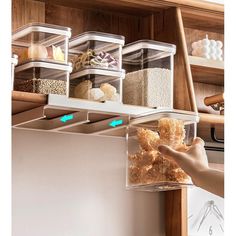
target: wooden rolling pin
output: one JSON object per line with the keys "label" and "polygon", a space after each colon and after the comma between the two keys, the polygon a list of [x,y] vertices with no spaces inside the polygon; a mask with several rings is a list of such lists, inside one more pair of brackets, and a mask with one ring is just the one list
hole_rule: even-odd
{"label": "wooden rolling pin", "polygon": [[220,94],[214,95],[213,96],[205,97],[204,102],[204,103],[206,106],[210,106],[218,103],[223,103],[224,101],[224,93]]}

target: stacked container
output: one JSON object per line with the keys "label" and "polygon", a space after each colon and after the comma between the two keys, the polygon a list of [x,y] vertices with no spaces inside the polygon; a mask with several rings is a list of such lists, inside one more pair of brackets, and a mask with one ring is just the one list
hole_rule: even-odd
{"label": "stacked container", "polygon": [[122,70],[122,47],[124,44],[124,37],[122,36],[90,31],[92,32],[86,32],[71,39],[69,43],[69,56],[73,66],[73,70],[70,79],[69,97],[103,102],[104,101],[109,101],[122,102],[122,81],[125,75],[124,70]]}
{"label": "stacked container", "polygon": [[158,152],[158,146],[161,144],[167,145],[176,150],[184,152],[188,150],[188,146],[191,145],[193,139],[196,135],[196,125],[199,119],[197,113],[174,110],[163,110],[151,115],[131,120],[129,127],[128,126],[126,136],[128,157],[127,158],[126,185],[128,189],[132,189],[146,191],[158,191],[178,189],[184,186],[192,185],[191,179],[177,164],[174,160],[170,159]]}
{"label": "stacked container", "polygon": [[13,33],[12,40],[13,51],[19,55],[19,61],[18,65],[15,69],[14,89],[21,91],[46,94],[60,94],[64,95],[68,94],[69,78],[69,74],[72,69],[70,63],[68,63],[68,43],[71,36],[71,30],[70,28],[53,25],[38,23],[30,23],[18,29]]}
{"label": "stacked container", "polygon": [[125,45],[123,49],[123,67],[126,71],[126,76],[123,85],[123,102],[127,104],[151,107],[156,108],[173,108],[173,82],[174,60],[174,55],[176,51],[176,46],[171,44],[149,40],[141,40]]}

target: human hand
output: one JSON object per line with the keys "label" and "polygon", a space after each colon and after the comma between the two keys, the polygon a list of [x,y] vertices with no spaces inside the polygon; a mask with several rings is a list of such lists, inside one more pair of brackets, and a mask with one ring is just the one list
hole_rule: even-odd
{"label": "human hand", "polygon": [[192,180],[195,185],[204,189],[219,196],[224,197],[224,172],[218,170],[212,169],[208,167],[208,162],[206,152],[204,148],[204,141],[200,138],[195,138],[191,146],[185,151],[178,151],[174,150],[168,146],[164,145],[160,145],[158,148],[159,152],[168,157],[173,159],[192,179]]}
{"label": "human hand", "polygon": [[198,138],[195,138],[192,144],[188,149],[187,151],[177,151],[166,145],[161,145],[158,147],[158,151],[162,153],[164,155],[170,158],[174,159],[175,162],[191,177],[193,182],[196,183],[199,172],[204,171],[208,169],[208,162],[206,152],[204,148],[204,142],[201,138],[197,137]]}

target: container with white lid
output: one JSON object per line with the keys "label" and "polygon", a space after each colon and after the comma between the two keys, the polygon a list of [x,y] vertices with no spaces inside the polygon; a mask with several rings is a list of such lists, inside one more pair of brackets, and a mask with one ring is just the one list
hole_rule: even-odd
{"label": "container with white lid", "polygon": [[33,61],[25,64],[20,65],[15,68],[14,90],[28,92],[44,94],[52,94],[69,95],[69,76],[72,70],[71,63],[66,64],[56,63],[52,63],[37,61]]}
{"label": "container with white lid", "polygon": [[158,152],[158,147],[161,143],[167,145],[178,151],[186,152],[191,144],[196,135],[197,122],[199,121],[198,113],[185,111],[169,109],[171,110],[161,110],[161,109],[154,114],[132,120],[131,120],[126,132],[127,151],[128,155],[127,159],[126,184],[127,189],[131,189],[145,191],[160,191],[178,189],[184,186],[192,185],[192,182],[189,176],[178,166],[176,162],[166,156],[163,155]]}
{"label": "container with white lid", "polygon": [[18,52],[19,59],[18,64],[15,69],[14,90],[37,93],[48,94],[57,94],[68,95],[69,81],[69,75],[72,70],[71,63],[68,62],[68,43],[71,36],[71,28],[41,23],[31,23],[17,29],[13,34],[12,39],[12,48],[13,52]]}
{"label": "container with white lid", "polygon": [[90,31],[91,32],[86,32],[74,37],[70,39],[69,44],[69,54],[71,61],[73,65],[73,74],[83,69],[96,68],[102,69],[111,70],[121,71],[122,67],[122,47],[124,44],[124,37],[119,35]]}
{"label": "container with white lid", "polygon": [[15,54],[13,54],[11,60],[11,77],[12,91],[13,89],[14,82],[14,78],[15,66],[17,65],[18,61],[18,56]]}
{"label": "container with white lid", "polygon": [[[110,101],[122,103],[122,81],[125,75],[124,69],[120,72],[102,69],[84,69],[76,74],[76,76],[72,73],[70,77],[69,87],[69,97],[73,98],[90,100],[91,101],[101,102]],[[78,74],[79,73],[79,77]]]}
{"label": "container with white lid", "polygon": [[69,42],[69,57],[73,66],[73,70],[70,76],[70,97],[95,101],[100,102],[109,101],[122,102],[122,83],[125,73],[122,69],[122,47],[124,44],[124,37],[119,35],[91,31],[83,33],[72,38]]}
{"label": "container with white lid", "polygon": [[68,42],[71,35],[71,29],[67,27],[63,27],[61,26],[42,23],[30,23],[19,28],[13,33],[12,38],[12,42],[13,52],[20,52],[19,60],[19,64],[26,63],[32,61],[57,62],[56,63],[68,64]]}
{"label": "container with white lid", "polygon": [[140,40],[124,46],[122,52],[122,59],[123,67],[126,71],[126,76],[123,82],[123,102],[127,104],[144,106],[158,108],[173,108],[173,83],[174,61],[174,56],[176,52],[176,45],[150,40]]}

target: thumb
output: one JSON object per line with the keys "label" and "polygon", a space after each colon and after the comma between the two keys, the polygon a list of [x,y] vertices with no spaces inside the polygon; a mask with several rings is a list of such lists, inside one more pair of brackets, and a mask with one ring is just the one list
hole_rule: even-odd
{"label": "thumb", "polygon": [[166,145],[159,145],[158,148],[158,150],[161,154],[169,156],[176,160],[177,160],[183,157],[184,154],[180,152],[176,151],[170,147]]}

